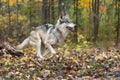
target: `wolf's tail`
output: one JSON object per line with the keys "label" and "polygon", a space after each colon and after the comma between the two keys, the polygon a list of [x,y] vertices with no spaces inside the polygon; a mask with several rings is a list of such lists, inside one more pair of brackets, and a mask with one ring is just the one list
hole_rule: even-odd
{"label": "wolf's tail", "polygon": [[17,50],[21,50],[28,46],[29,44],[29,37],[27,38],[20,44],[16,46],[16,48]]}

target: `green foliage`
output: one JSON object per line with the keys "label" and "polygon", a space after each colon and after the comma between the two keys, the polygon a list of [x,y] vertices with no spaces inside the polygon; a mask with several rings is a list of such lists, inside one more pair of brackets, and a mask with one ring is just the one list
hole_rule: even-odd
{"label": "green foliage", "polygon": [[[18,0],[18,4],[16,1],[17,0],[10,0],[9,5],[8,7],[8,3],[7,0],[3,0],[0,4],[0,11],[1,9],[0,18],[0,22],[1,28],[0,26],[1,35],[3,38],[3,40],[7,38],[8,37],[12,38],[16,38],[17,36],[21,39],[23,39],[33,28],[38,26],[40,24],[41,18],[42,4],[42,0],[29,1],[27,0],[21,1],[23,0]],[[116,35],[115,31],[117,22],[117,17],[119,16],[116,16],[117,12],[115,11],[118,6],[115,1],[112,0],[108,1],[100,0],[100,4],[99,9],[100,11],[99,16],[96,16],[95,13],[92,12],[92,0],[78,0],[78,17],[77,15],[78,22],[77,26],[78,28],[78,32],[79,32],[87,39],[92,40],[94,36],[93,20],[93,16],[99,17],[99,26],[98,41],[103,41],[103,43],[107,40],[111,40],[113,43],[111,44],[114,44],[114,38],[115,40]],[[74,5],[74,0],[72,1],[67,0],[63,2],[65,3],[64,5],[66,8],[70,16],[70,17],[75,24],[76,22],[76,9],[75,9],[77,6],[75,3]],[[58,2],[56,1],[54,1],[54,18],[55,16],[54,22],[53,21],[51,18],[52,18],[52,14],[50,9],[50,19],[49,22],[52,23],[56,22],[56,19],[57,21],[59,15],[58,10]],[[49,5],[50,3],[49,8],[53,7],[52,6],[52,4],[50,2]],[[18,23],[17,20],[17,9],[18,11]],[[6,37],[2,36],[3,34],[7,35]],[[9,12],[9,8],[10,10],[10,15]],[[6,33],[4,32],[9,31]],[[10,21],[9,20],[10,17]],[[66,5],[67,4],[69,5]],[[17,6],[19,7],[16,7]],[[10,23],[10,26],[9,24]],[[9,34],[10,33],[12,34]]]}
{"label": "green foliage", "polygon": [[[94,78],[99,77],[101,80],[108,75],[112,73],[111,77],[115,77],[115,74],[113,73],[115,69],[119,71],[120,69],[120,57],[120,51],[114,48],[109,48],[109,47],[114,45],[114,41],[116,36],[115,29],[116,31],[117,18],[118,18],[116,10],[119,7],[115,3],[116,0],[100,0],[100,5],[99,7],[100,11],[99,16],[95,16],[97,15],[92,11],[91,5],[92,7],[92,0],[78,0],[78,6],[72,2],[76,1],[74,0],[63,0],[71,18],[74,23],[76,23],[76,17],[78,20],[78,25],[77,23],[78,31],[78,41],[77,43],[73,43],[73,39],[74,37],[72,33],[68,38],[67,42],[61,47],[56,50],[59,54],[56,54],[54,58],[47,60],[41,60],[36,63],[35,61],[35,57],[36,53],[34,48],[28,48],[23,51],[24,53],[24,57],[12,57],[9,53],[5,53],[5,55],[4,56],[0,56],[0,76],[4,77],[5,79],[9,79],[13,80],[17,79],[24,80],[22,79],[29,80],[33,80],[52,79],[50,80],[62,78],[63,79],[75,80],[88,79],[92,80]],[[2,0],[0,4],[0,33],[1,41],[7,40],[15,44],[24,39],[34,27],[36,27],[40,24],[41,18],[42,4],[42,0],[18,0],[18,4],[17,5],[16,0],[9,0],[9,6],[8,4],[8,0]],[[96,46],[98,46],[107,47],[107,51],[105,48],[99,48],[93,47],[92,42],[87,41],[88,39],[91,40],[93,39],[94,30],[93,25],[93,16],[99,18],[99,28],[98,41],[96,41]],[[54,0],[54,12],[55,22],[58,18],[58,1]],[[75,7],[78,7],[78,13],[77,18],[75,14],[76,11]],[[52,13],[50,11],[50,23],[54,23],[51,18]],[[108,80],[109,80],[110,75],[108,76]],[[47,54],[46,58],[49,56]],[[52,5],[53,4],[49,5],[51,7]],[[18,10],[18,15],[17,13]]]}

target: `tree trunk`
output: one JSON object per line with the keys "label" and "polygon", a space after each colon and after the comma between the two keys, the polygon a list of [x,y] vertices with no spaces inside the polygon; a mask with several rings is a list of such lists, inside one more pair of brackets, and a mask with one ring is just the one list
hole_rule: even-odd
{"label": "tree trunk", "polygon": [[10,5],[9,4],[10,0],[7,0],[8,13],[8,36],[12,37],[11,31],[12,33],[11,22],[11,16],[10,9]]}
{"label": "tree trunk", "polygon": [[99,0],[92,0],[92,9],[94,14],[93,17],[94,30],[94,40],[95,42],[98,37],[98,33],[99,23]]}
{"label": "tree trunk", "polygon": [[[1,9],[2,5],[1,0],[0,1],[0,9],[1,7],[0,12],[3,12],[2,11],[2,7]],[[0,13],[0,14],[1,14],[2,13]]]}
{"label": "tree trunk", "polygon": [[32,17],[31,6],[31,0],[29,0],[29,15],[30,27],[33,25],[31,25],[32,21]]}
{"label": "tree trunk", "polygon": [[51,7],[51,0],[48,0],[48,8],[47,6],[48,11],[47,9],[48,13],[47,11],[48,21],[46,22],[51,23],[51,19],[50,16],[51,18],[50,14],[51,10],[50,11]]}
{"label": "tree trunk", "polygon": [[61,13],[61,1],[63,0],[58,0],[58,14],[60,17]]}
{"label": "tree trunk", "polygon": [[64,4],[63,0],[58,0],[58,14],[59,16],[64,14]]}
{"label": "tree trunk", "polygon": [[119,41],[119,35],[120,23],[120,5],[119,0],[118,2],[117,0],[115,5],[118,5],[117,10],[116,8],[117,18],[118,16],[117,20],[116,33],[116,41],[115,46],[118,47]]}
{"label": "tree trunk", "polygon": [[78,27],[78,0],[74,0],[73,5],[74,3],[74,10],[75,20],[76,18],[75,22],[76,24],[74,34],[74,39],[73,39],[76,44],[78,42],[78,38],[77,34],[78,30],[77,25]]}
{"label": "tree trunk", "polygon": [[9,1],[11,0],[8,0],[8,25],[11,26],[11,21],[10,16],[11,18],[10,13],[10,8]]}
{"label": "tree trunk", "polygon": [[16,32],[19,31],[18,18],[18,0],[16,0],[16,30],[15,29],[16,33],[15,37],[19,40],[17,36],[19,36],[18,33],[20,32]]}
{"label": "tree trunk", "polygon": [[76,17],[76,21],[75,32],[75,42],[78,43],[78,35],[77,37],[78,29],[77,27],[78,23],[78,0],[76,0],[76,15],[75,13]]}
{"label": "tree trunk", "polygon": [[42,5],[42,10],[41,21],[41,25],[44,24],[46,24],[48,19],[47,13],[49,12],[47,10],[48,6],[47,8],[48,2],[48,0],[43,0]]}
{"label": "tree trunk", "polygon": [[[92,20],[91,14],[92,14],[91,8],[91,4],[90,0],[89,1],[89,24],[93,23],[91,22]],[[88,25],[88,40],[92,39],[91,38],[91,34],[90,27],[92,25]]]}
{"label": "tree trunk", "polygon": [[54,0],[51,0],[51,5],[52,3],[51,8],[51,13],[52,23],[56,23],[55,22],[54,19],[55,21],[55,17],[54,14],[55,16],[54,9]]}
{"label": "tree trunk", "polygon": [[16,0],[16,26],[18,26],[18,0]]}

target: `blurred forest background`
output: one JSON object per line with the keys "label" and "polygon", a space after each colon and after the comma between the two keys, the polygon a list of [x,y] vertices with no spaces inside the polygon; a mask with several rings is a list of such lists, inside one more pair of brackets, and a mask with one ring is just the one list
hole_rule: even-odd
{"label": "blurred forest background", "polygon": [[[120,0],[0,0],[0,80],[120,80]],[[39,26],[46,23],[56,24],[56,22],[60,15],[62,15],[63,14],[67,12],[74,23],[77,24],[74,33],[70,34],[67,41],[63,46],[56,49],[57,53],[52,59],[38,61],[35,59],[36,53],[35,49],[31,47],[29,47],[23,50],[24,56],[16,55],[12,53],[16,52],[12,46],[17,44],[23,41],[35,27]],[[5,44],[5,42],[3,41],[5,41],[12,44],[12,45]],[[46,57],[50,56],[48,54]]]}
{"label": "blurred forest background", "polygon": [[55,24],[57,22],[56,21],[61,14],[67,11],[67,12],[70,16],[70,17],[73,21],[73,22],[77,24],[77,28],[75,30],[75,34],[74,41],[77,42],[78,40],[79,35],[83,35],[88,41],[94,42],[99,46],[108,46],[106,47],[113,46],[118,46],[120,41],[120,0],[0,0],[0,32],[1,41],[11,41],[16,40],[20,42],[21,41],[27,36],[28,36],[29,32],[36,27],[42,24],[49,23]]}

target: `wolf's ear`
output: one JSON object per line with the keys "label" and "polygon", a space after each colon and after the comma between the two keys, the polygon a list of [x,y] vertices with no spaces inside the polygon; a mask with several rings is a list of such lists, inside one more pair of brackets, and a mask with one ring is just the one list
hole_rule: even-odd
{"label": "wolf's ear", "polygon": [[66,17],[69,17],[69,14],[66,14]]}

